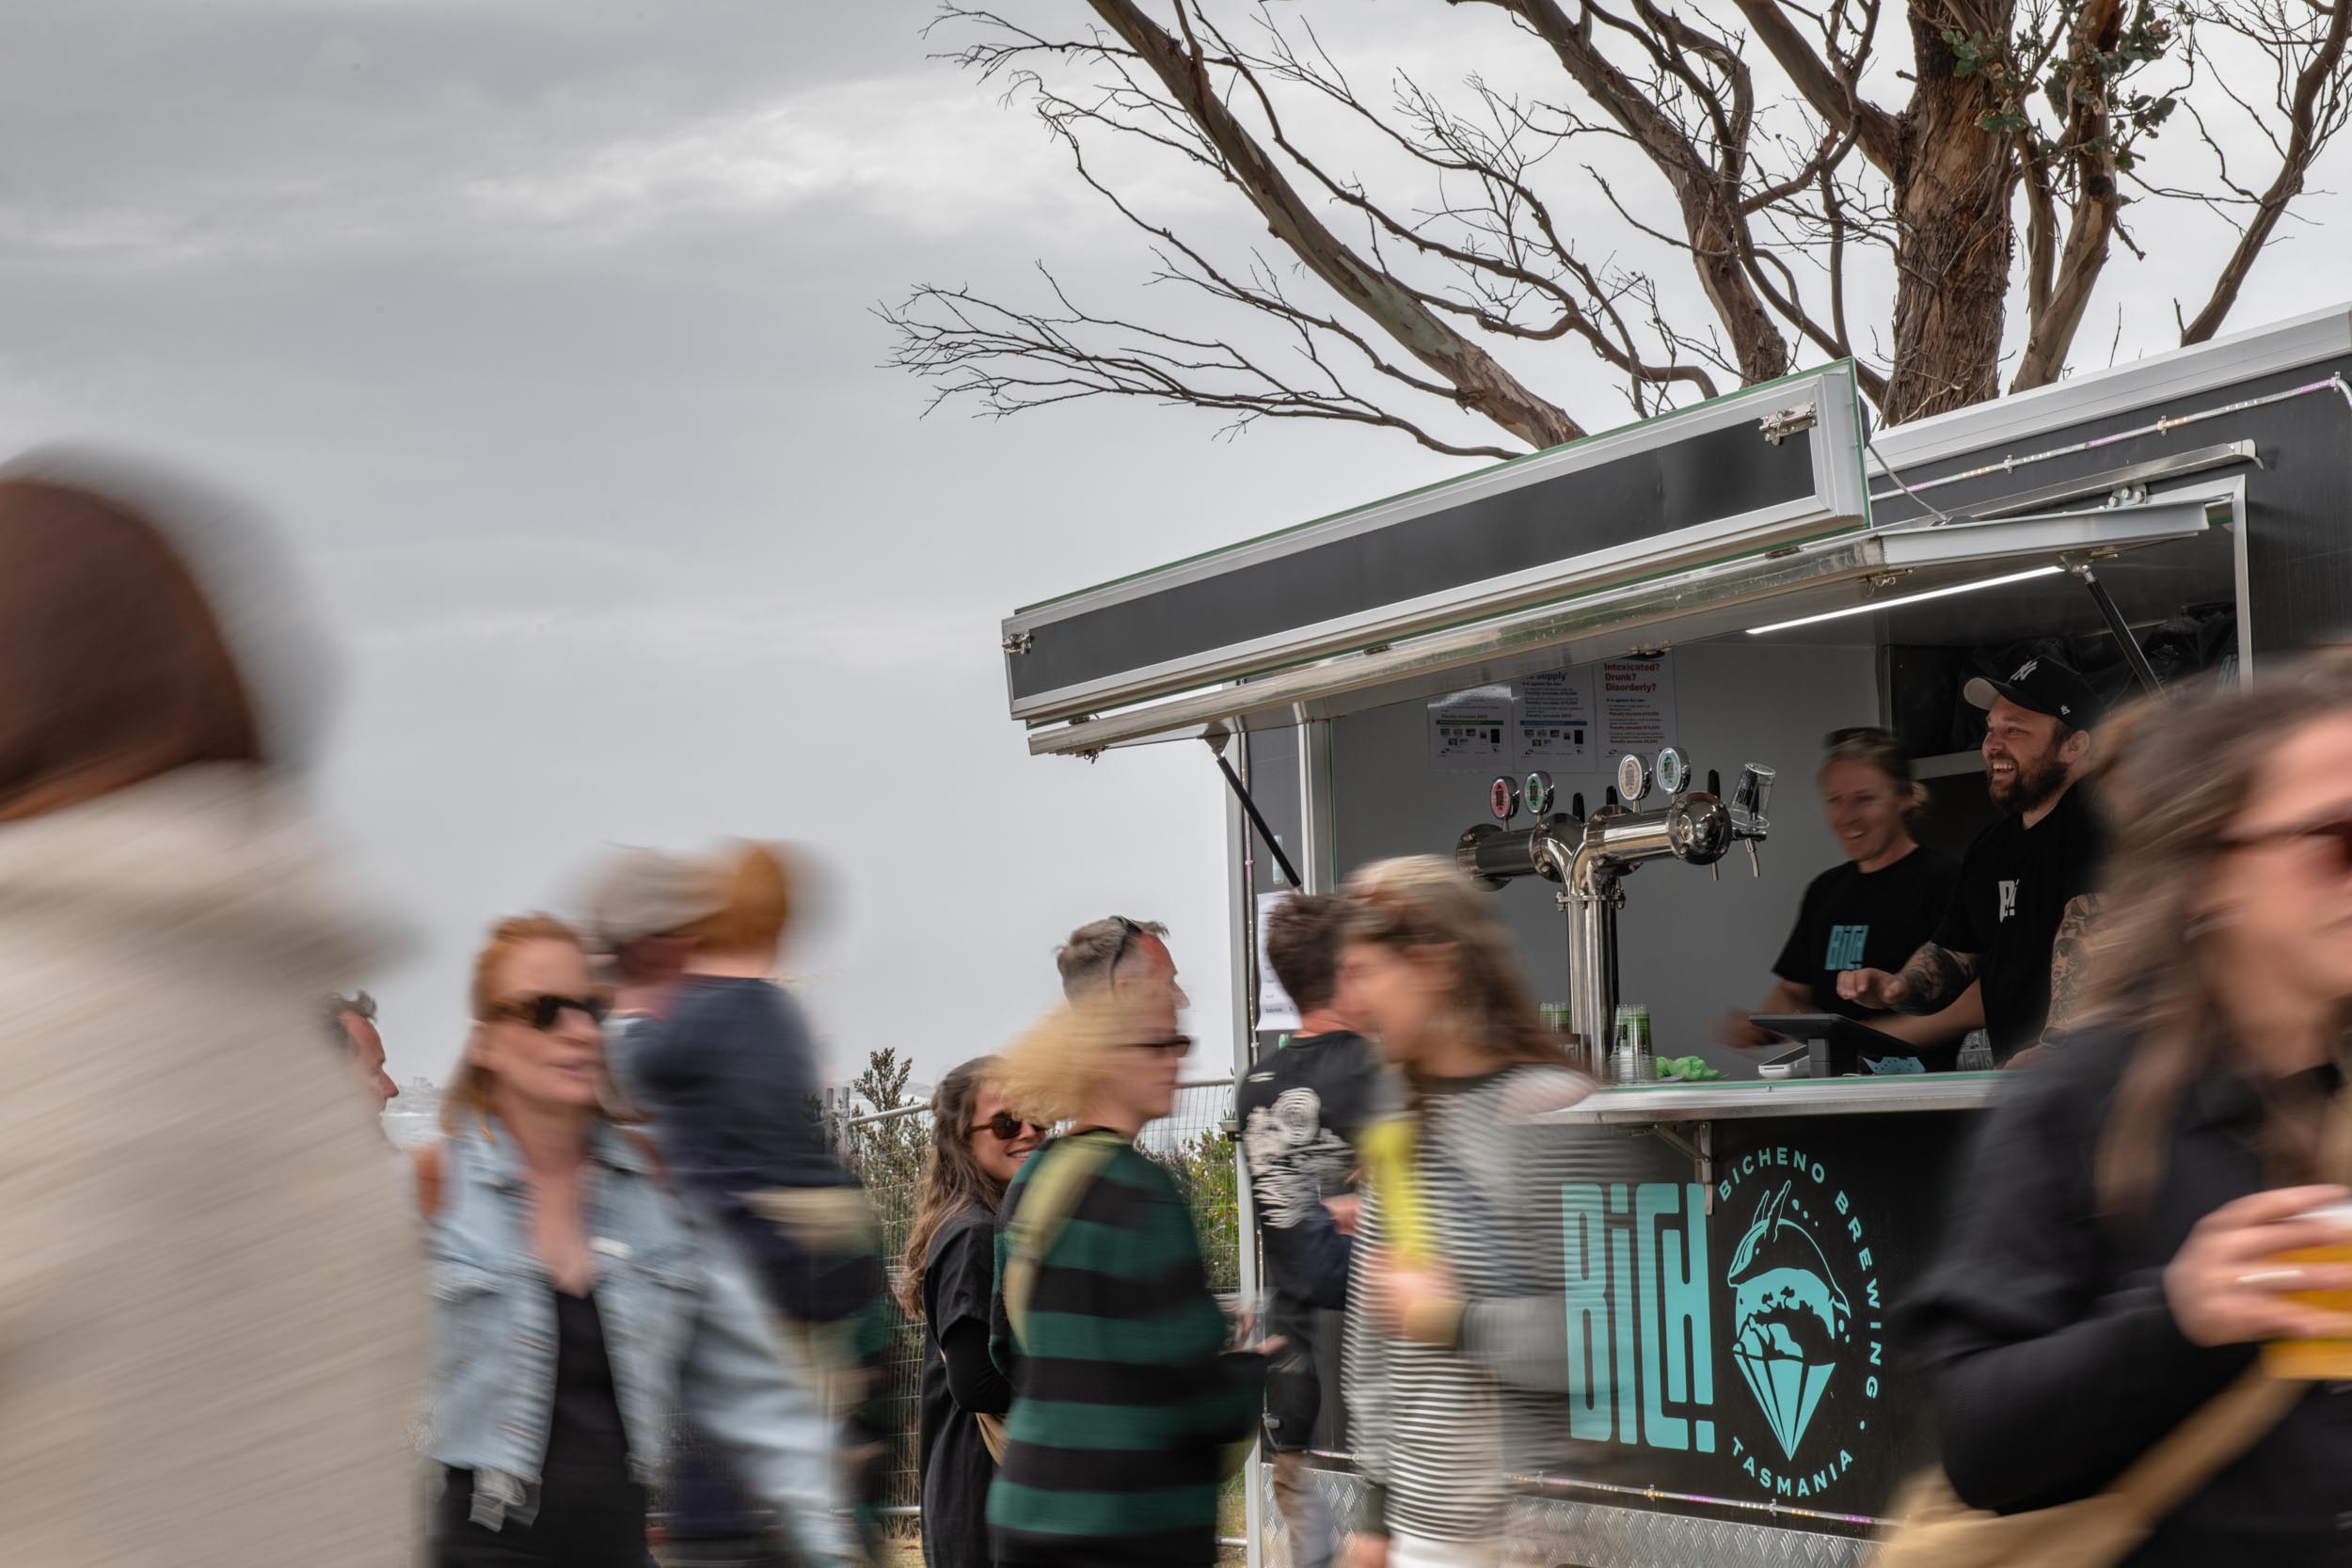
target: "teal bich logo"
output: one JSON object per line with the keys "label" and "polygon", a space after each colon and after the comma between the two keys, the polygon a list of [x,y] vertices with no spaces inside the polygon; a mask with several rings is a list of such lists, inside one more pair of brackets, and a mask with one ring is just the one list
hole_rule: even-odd
{"label": "teal bich logo", "polygon": [[1786,1457],[1793,1459],[1851,1338],[1851,1307],[1800,1211],[1791,1212],[1792,1181],[1786,1181],[1761,1200],[1737,1248],[1726,1278],[1734,1292],[1733,1360]]}
{"label": "teal bich logo", "polygon": [[1712,1187],[1682,1182],[1570,1182],[1562,1187],[1569,1436],[1689,1458],[1702,1468],[1727,1465],[1770,1498],[1797,1503],[1842,1491],[1857,1449],[1867,1444],[1885,1370],[1884,1309],[1874,1235],[1827,1165],[1802,1144],[1773,1143],[1719,1157]]}

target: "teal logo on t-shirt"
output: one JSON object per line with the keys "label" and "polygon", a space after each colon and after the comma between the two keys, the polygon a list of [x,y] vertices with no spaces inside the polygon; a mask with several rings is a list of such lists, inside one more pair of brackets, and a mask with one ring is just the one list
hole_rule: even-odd
{"label": "teal logo on t-shirt", "polygon": [[1869,927],[1866,925],[1838,925],[1831,927],[1824,969],[1831,972],[1842,972],[1865,968],[1864,950]]}

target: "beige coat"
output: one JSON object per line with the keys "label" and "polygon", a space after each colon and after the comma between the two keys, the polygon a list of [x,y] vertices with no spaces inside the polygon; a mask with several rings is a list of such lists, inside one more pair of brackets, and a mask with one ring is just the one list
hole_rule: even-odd
{"label": "beige coat", "polygon": [[292,817],[241,768],[188,769],[71,812],[0,827],[0,1562],[14,1568],[388,1568],[405,1560],[414,1509],[405,1424],[415,1402],[422,1343],[421,1267],[397,1165],[314,1016],[315,997],[354,981],[383,950],[382,933],[346,911]]}

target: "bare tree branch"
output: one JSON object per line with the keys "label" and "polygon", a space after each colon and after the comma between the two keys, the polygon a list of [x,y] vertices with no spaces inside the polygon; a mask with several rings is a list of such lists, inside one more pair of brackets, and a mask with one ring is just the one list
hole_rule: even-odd
{"label": "bare tree branch", "polygon": [[1859,57],[1842,71],[1834,71],[1788,20],[1780,0],[1734,0],[1742,16],[1805,101],[1836,131],[1858,145],[1871,164],[1892,178],[1899,172],[1903,155],[1901,131],[1895,117],[1863,100],[1858,92]]}
{"label": "bare tree branch", "polygon": [[[1129,0],[1089,0],[1099,17],[1129,46],[1216,149],[1228,179],[1249,198],[1280,241],[1333,290],[1381,326],[1410,355],[1454,385],[1458,401],[1538,448],[1578,439],[1585,431],[1561,408],[1533,392],[1486,351],[1460,335],[1389,273],[1368,262],[1330,232],[1215,91],[1197,44],[1181,43]],[[1178,17],[1188,20],[1194,0],[1178,0]]]}
{"label": "bare tree branch", "polygon": [[[2257,261],[2293,200],[2300,195],[2315,158],[2346,121],[2347,98],[2344,64],[2347,38],[2352,36],[2352,0],[2336,0],[2331,8],[2312,7],[2326,23],[2314,40],[2282,24],[2265,40],[2283,65],[2297,53],[2305,54],[2304,64],[2295,73],[2292,98],[2287,103],[2289,131],[2277,175],[2261,197],[2207,302],[2181,335],[2184,345],[2206,341],[2219,330]],[[2217,26],[2233,25],[2217,6],[2202,13]]]}

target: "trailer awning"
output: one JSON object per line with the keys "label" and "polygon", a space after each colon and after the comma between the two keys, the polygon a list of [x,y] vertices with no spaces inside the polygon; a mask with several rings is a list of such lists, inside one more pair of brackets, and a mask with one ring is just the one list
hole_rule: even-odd
{"label": "trailer awning", "polygon": [[1271,649],[1263,671],[1127,707],[1032,728],[1029,742],[1033,753],[1090,754],[1120,745],[1334,717],[1359,708],[1510,680],[1527,673],[1731,634],[1805,638],[1815,627],[1877,614],[1901,616],[1907,605],[1935,601],[2097,562],[2127,562],[2133,553],[2201,539],[2236,518],[2243,484],[2208,479],[2198,485],[2131,504],[1973,522],[1864,530],[1624,582],[1598,571],[1546,602],[1368,648],[1316,657],[1309,647]]}
{"label": "trailer awning", "polygon": [[1851,366],[1840,364],[1728,395],[1703,404],[1016,612],[1001,626],[1009,706],[1015,720],[1043,725],[1259,675],[1303,661],[1383,646],[1616,585],[1857,529],[1868,522],[1860,404]]}

